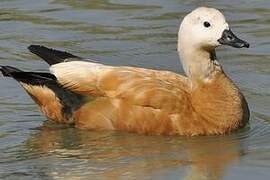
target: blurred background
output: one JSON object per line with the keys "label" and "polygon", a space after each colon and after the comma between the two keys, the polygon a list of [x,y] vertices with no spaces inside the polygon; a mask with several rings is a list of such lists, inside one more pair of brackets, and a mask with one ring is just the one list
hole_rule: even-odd
{"label": "blurred background", "polygon": [[31,44],[39,44],[66,51],[104,63],[112,65],[128,65],[149,68],[168,70],[183,73],[176,50],[177,34],[180,22],[184,15],[199,6],[210,6],[221,10],[225,15],[232,29],[237,35],[251,44],[251,49],[235,49],[228,47],[218,48],[217,55],[226,72],[238,85],[248,100],[251,111],[250,125],[244,129],[227,136],[198,137],[192,138],[160,136],[146,136],[117,132],[104,132],[84,131],[48,122],[31,99],[14,80],[0,77],[0,179],[157,179],[239,179],[252,180],[269,179],[270,173],[270,62],[270,1],[265,0],[131,0],[18,0],[0,0],[0,64],[15,66],[24,70],[35,71],[48,71],[48,66],[41,60],[27,51],[27,46]]}

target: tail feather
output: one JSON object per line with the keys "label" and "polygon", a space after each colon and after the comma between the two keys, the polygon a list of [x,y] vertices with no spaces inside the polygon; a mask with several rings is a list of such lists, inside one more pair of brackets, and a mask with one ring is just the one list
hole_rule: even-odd
{"label": "tail feather", "polygon": [[1,66],[1,68],[0,70],[4,76],[11,77],[17,80],[17,81],[32,85],[45,85],[47,82],[52,81],[56,81],[56,77],[53,74],[41,72],[25,72],[13,67],[9,66]]}
{"label": "tail feather", "polygon": [[67,52],[62,51],[48,48],[44,46],[38,45],[30,45],[28,48],[31,53],[35,54],[44,60],[50,65],[52,65],[66,61],[66,60],[71,58],[82,59],[79,57],[74,55]]}
{"label": "tail feather", "polygon": [[86,97],[82,95],[77,94],[62,87],[57,81],[57,78],[53,74],[41,72],[25,72],[13,67],[9,66],[1,66],[0,70],[4,76],[11,77],[18,81],[27,92],[32,98],[40,107],[41,110],[48,118],[58,122],[73,123],[73,112],[82,106],[86,101]]}
{"label": "tail feather", "polygon": [[22,72],[22,71],[16,68],[9,66],[0,66],[1,67],[0,70],[2,72],[3,76],[5,76],[10,77],[12,73],[17,72]]}

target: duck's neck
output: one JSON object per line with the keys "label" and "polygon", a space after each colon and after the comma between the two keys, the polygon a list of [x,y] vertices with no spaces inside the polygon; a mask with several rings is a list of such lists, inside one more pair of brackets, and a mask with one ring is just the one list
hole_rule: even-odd
{"label": "duck's neck", "polygon": [[205,120],[198,122],[205,123],[207,127],[212,123],[213,129],[209,128],[210,134],[213,132],[224,133],[227,131],[234,129],[245,124],[249,116],[249,112],[248,107],[244,98],[239,90],[231,80],[227,76],[223,71],[220,64],[217,62],[214,50],[209,50],[186,48],[180,51],[179,55],[184,68],[185,72],[189,79],[191,84],[191,97],[192,105],[196,112],[199,118]]}
{"label": "duck's neck", "polygon": [[190,48],[185,47],[185,49],[183,49],[179,48],[179,56],[185,72],[188,77],[191,81],[192,85],[196,85],[197,82],[200,81],[206,82],[211,80],[215,74],[217,72],[218,72],[222,71],[221,67],[216,58],[216,54],[214,49]]}

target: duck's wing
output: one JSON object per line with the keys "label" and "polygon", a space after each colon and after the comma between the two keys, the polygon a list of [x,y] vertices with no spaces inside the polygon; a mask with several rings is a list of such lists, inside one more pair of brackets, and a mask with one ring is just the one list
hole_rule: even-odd
{"label": "duck's wing", "polygon": [[[74,93],[74,94],[83,96],[83,104],[72,113],[72,118],[76,126],[80,128],[91,129],[114,129],[144,133],[165,134],[170,134],[179,133],[176,127],[181,127],[180,134],[187,127],[178,125],[179,119],[188,118],[190,113],[191,104],[189,85],[187,78],[172,72],[164,71],[159,71],[147,69],[131,67],[114,67],[105,65],[98,63],[81,61],[81,58],[75,57],[66,52],[40,47],[34,47],[42,51],[36,54],[44,59],[51,65],[50,70],[57,78],[57,82],[65,91]],[[51,56],[58,56],[54,61],[50,59]],[[43,56],[44,53],[50,55]]]}
{"label": "duck's wing", "polygon": [[114,67],[96,63],[92,60],[87,62],[86,59],[77,56],[64,51],[57,50],[38,45],[31,45],[27,48],[33,53],[45,60],[51,67],[50,68],[51,72],[57,77],[57,81],[66,89],[81,95],[99,97],[105,97],[121,99],[131,104],[147,107],[152,107],[156,109],[179,109],[177,108],[181,104],[186,104],[184,101],[189,98],[189,87],[187,82],[187,78],[172,72],[166,71],[159,71],[147,69],[131,67]]}
{"label": "duck's wing", "polygon": [[166,71],[160,71],[131,67],[115,67],[94,63],[78,61],[73,61],[69,62],[59,63],[50,67],[51,72],[56,76],[58,81],[62,86],[71,91],[80,94],[91,96],[116,98],[124,100],[131,104],[147,107],[152,107],[156,109],[169,109],[172,111],[182,104],[185,101],[189,98],[189,88],[186,78],[175,73]]}

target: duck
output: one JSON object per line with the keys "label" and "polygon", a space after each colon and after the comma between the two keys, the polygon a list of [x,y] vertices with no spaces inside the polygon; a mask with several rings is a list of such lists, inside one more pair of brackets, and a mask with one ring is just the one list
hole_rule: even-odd
{"label": "duck", "polygon": [[11,66],[1,66],[0,70],[4,76],[14,78],[38,105],[41,111],[48,119],[58,123],[68,124],[78,129],[108,131],[122,131],[148,135],[175,135],[188,136],[211,135],[222,135],[231,133],[243,127],[248,123],[250,114],[247,102],[240,90],[224,71],[216,55],[216,48],[222,45],[226,45],[236,48],[249,48],[249,43],[237,37],[230,28],[223,14],[215,8],[199,7],[187,14],[181,22],[178,34],[177,50],[186,76],[166,70],[147,69],[138,67],[118,66],[110,66],[77,56],[67,52],[49,48],[41,45],[31,45],[27,48],[34,54],[46,61],[49,65],[50,73],[42,72],[27,72]]}

